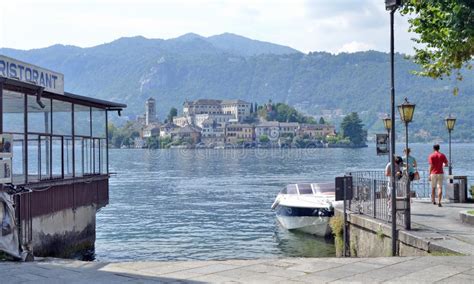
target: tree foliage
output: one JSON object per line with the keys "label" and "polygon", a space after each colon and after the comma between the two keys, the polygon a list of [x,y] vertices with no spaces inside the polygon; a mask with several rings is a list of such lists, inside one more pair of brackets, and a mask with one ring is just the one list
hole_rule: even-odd
{"label": "tree foliage", "polygon": [[259,108],[258,115],[268,121],[289,122],[296,122],[301,123],[316,124],[315,118],[308,116],[303,115],[299,112],[293,107],[283,103],[278,103],[274,104],[270,101],[262,107]]}
{"label": "tree foliage", "polygon": [[172,107],[169,112],[168,117],[167,115],[167,120],[168,122],[172,122],[174,117],[176,117],[178,114],[178,110],[174,107]]}
{"label": "tree foliage", "polygon": [[259,137],[259,142],[263,143],[267,143],[271,141],[270,140],[268,136],[264,134]]}
{"label": "tree foliage", "polygon": [[108,135],[109,143],[112,147],[119,148],[123,146],[129,147],[134,144],[134,139],[140,136],[139,132],[136,126],[133,122],[127,122],[122,128],[118,128],[110,122],[108,125]]}
{"label": "tree foliage", "polygon": [[341,124],[341,128],[342,136],[349,139],[352,144],[356,145],[362,145],[366,143],[367,137],[367,131],[363,129],[364,125],[356,112],[353,112],[346,116],[345,116]]}
{"label": "tree foliage", "polygon": [[415,47],[414,61],[420,65],[422,70],[416,73],[433,78],[442,78],[451,75],[452,70],[458,70],[456,76],[457,80],[462,80],[460,69],[464,66],[471,70],[472,66],[471,61],[474,55],[474,0],[406,0],[401,10],[401,15],[415,15],[408,20],[410,24],[409,31],[414,32],[420,36],[413,40],[422,47]]}

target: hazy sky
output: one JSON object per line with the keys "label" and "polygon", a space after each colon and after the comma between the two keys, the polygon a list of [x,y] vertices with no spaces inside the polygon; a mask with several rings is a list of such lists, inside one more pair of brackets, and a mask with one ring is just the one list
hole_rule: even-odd
{"label": "hazy sky", "polygon": [[[385,11],[384,0],[218,0],[52,0],[48,1],[22,0],[0,0],[0,47],[27,49],[46,47],[57,43],[87,47],[109,42],[121,37],[141,35],[150,38],[172,38],[191,32],[206,36],[229,32],[260,40],[286,45],[304,52],[314,51],[343,52],[351,52],[370,49],[388,51],[389,45],[389,13]],[[396,16],[396,52],[412,53],[411,35],[407,32],[408,25],[405,18]]]}

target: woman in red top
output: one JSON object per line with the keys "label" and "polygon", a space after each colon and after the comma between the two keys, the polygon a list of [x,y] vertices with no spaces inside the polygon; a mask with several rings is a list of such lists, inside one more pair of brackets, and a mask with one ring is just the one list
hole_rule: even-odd
{"label": "woman in red top", "polygon": [[428,161],[430,165],[429,170],[432,191],[431,194],[432,201],[436,206],[435,197],[435,188],[438,187],[438,207],[442,207],[441,203],[442,195],[442,190],[444,174],[443,167],[448,165],[448,161],[445,155],[439,152],[440,147],[439,144],[435,144],[433,147],[434,152],[429,156]]}

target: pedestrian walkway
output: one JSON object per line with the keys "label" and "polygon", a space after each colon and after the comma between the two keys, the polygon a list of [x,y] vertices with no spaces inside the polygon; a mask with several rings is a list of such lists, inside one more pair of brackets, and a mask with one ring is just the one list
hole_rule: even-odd
{"label": "pedestrian walkway", "polygon": [[86,262],[70,260],[46,259],[31,263],[14,263],[8,262],[0,263],[0,283],[7,283],[127,283],[383,283],[474,283],[474,256],[424,256],[420,257],[347,258],[291,258],[246,260],[208,261],[152,262],[128,262],[118,263]]}
{"label": "pedestrian walkway", "polygon": [[411,207],[412,229],[408,233],[439,247],[464,254],[474,254],[474,226],[462,223],[458,212],[468,210],[474,210],[474,204],[466,203],[444,203],[442,208],[432,204],[430,200],[416,200]]}

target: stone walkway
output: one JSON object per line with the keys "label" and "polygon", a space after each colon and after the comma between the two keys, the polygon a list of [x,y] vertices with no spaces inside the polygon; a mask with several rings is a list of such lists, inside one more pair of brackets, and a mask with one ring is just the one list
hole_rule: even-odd
{"label": "stone walkway", "polygon": [[458,212],[466,210],[474,210],[474,204],[464,203],[444,203],[442,208],[434,205],[428,200],[415,200],[412,206],[412,230],[408,233],[423,240],[429,241],[431,244],[467,255],[474,255],[474,226],[462,223]]}
{"label": "stone walkway", "polygon": [[119,283],[129,282],[136,283],[460,283],[474,283],[474,256],[424,256],[420,257],[349,258],[292,258],[249,260],[160,262],[133,262],[113,263],[87,262],[68,260],[46,259],[30,263],[22,263],[0,262],[0,283]]}
{"label": "stone walkway", "polygon": [[126,282],[139,283],[339,283],[474,283],[474,227],[460,222],[459,211],[474,208],[473,204],[446,203],[440,208],[431,204],[429,201],[418,200],[413,203],[412,211],[413,230],[408,233],[419,239],[453,251],[461,252],[469,256],[430,256],[408,257],[358,258],[294,258],[216,261],[142,262],[126,262],[118,263],[90,262],[56,259],[41,259],[31,263],[0,262],[0,283],[122,283]]}

